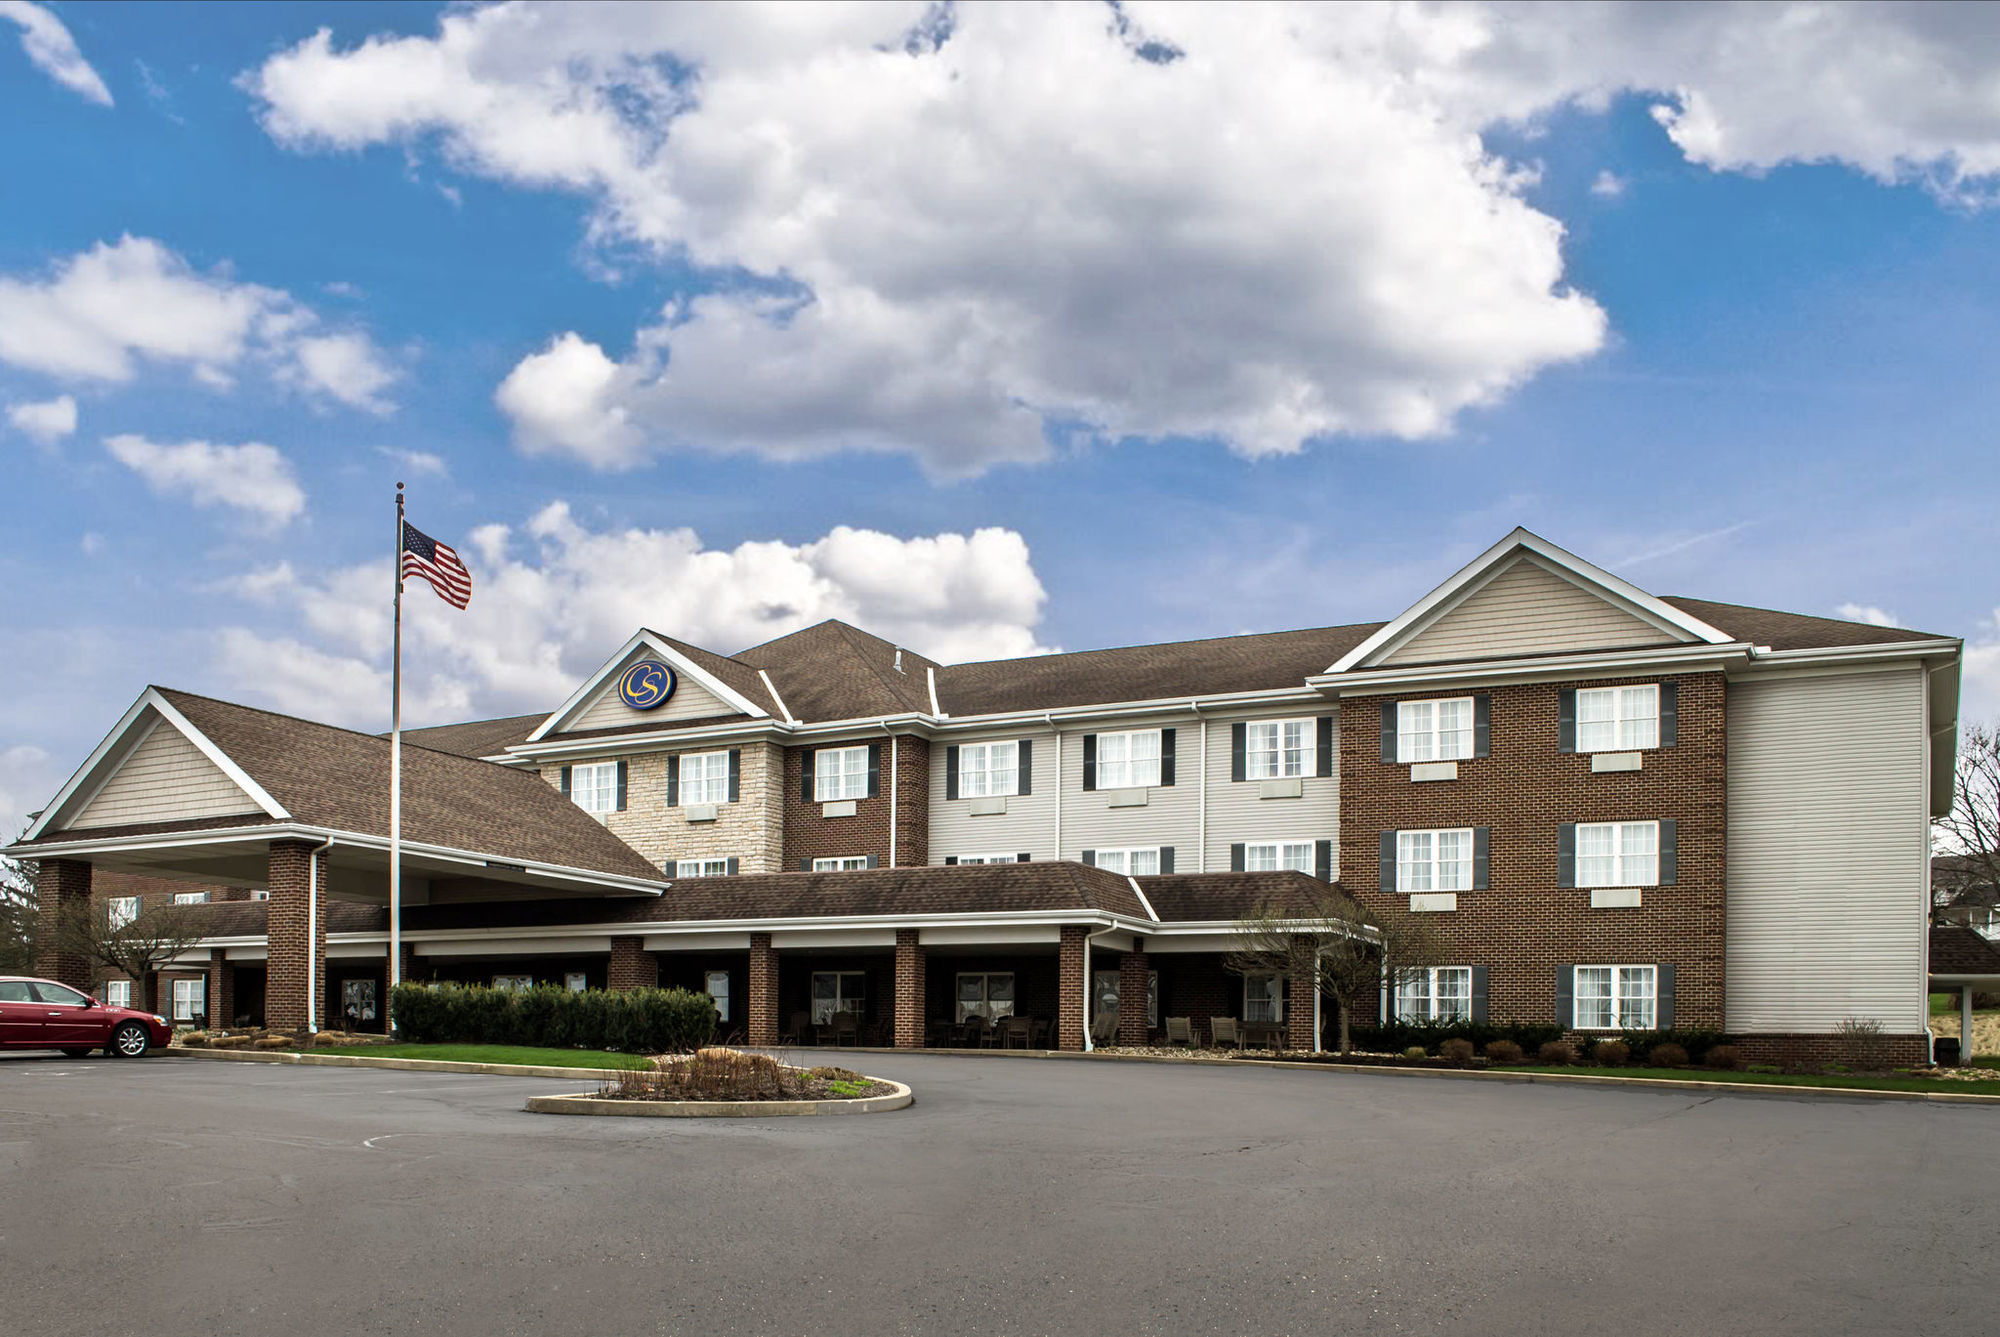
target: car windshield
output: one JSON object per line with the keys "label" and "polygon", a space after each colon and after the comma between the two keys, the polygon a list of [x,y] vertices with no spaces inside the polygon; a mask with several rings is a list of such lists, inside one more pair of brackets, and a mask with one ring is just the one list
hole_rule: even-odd
{"label": "car windshield", "polygon": [[65,986],[48,982],[38,982],[33,986],[43,1003],[76,1006],[82,1006],[89,1001],[86,995]]}

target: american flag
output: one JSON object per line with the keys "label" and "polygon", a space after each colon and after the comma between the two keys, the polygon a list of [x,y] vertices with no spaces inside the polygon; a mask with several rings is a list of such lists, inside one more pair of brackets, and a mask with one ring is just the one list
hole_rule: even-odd
{"label": "american flag", "polygon": [[442,599],[462,610],[468,606],[472,585],[471,575],[453,548],[424,534],[405,521],[403,525],[403,548],[401,572],[403,577],[420,577],[428,581]]}

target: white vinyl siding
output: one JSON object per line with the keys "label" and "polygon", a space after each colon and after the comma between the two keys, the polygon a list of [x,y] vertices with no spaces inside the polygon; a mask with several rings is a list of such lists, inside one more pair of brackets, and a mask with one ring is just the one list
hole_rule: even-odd
{"label": "white vinyl siding", "polygon": [[607,762],[578,764],[571,767],[570,794],[573,802],[586,811],[596,814],[608,813],[616,809],[617,795],[617,762]]}
{"label": "white vinyl siding", "polygon": [[1655,1025],[1657,990],[1657,969],[1651,965],[1597,966],[1576,966],[1574,974],[1574,1027],[1578,1030],[1651,1030]]}
{"label": "white vinyl siding", "polygon": [[1404,894],[1471,890],[1472,886],[1475,838],[1471,828],[1435,830],[1402,830],[1397,832],[1396,889]]}
{"label": "white vinyl siding", "polygon": [[1397,760],[1406,763],[1441,761],[1469,758],[1474,754],[1475,705],[1472,697],[1400,702],[1397,707]]}
{"label": "white vinyl siding", "polygon": [[65,829],[126,825],[256,813],[262,811],[246,792],[173,725],[161,720]]}
{"label": "white vinyl siding", "polygon": [[729,753],[724,751],[681,755],[678,760],[678,797],[680,805],[721,804],[729,801]]}
{"label": "white vinyl siding", "polygon": [[[1196,840],[1201,834],[1198,808],[1190,799],[1181,825],[1175,829],[1143,832],[1144,838],[1178,845],[1176,872],[1228,871],[1231,845],[1267,843],[1280,836],[1287,840],[1329,840],[1332,848],[1334,877],[1338,875],[1340,823],[1338,775],[1317,776],[1316,751],[1308,757],[1306,774],[1298,778],[1299,798],[1264,798],[1264,782],[1232,783],[1232,723],[1243,719],[1256,724],[1257,716],[1208,716],[1206,849],[1197,861]],[[1178,742],[1177,788],[1195,789],[1200,779],[1200,722],[1181,726]],[[1334,747],[1338,758],[1338,709],[1332,704],[1315,710],[1335,718]],[[1173,790],[1153,790],[1148,814]],[[1122,844],[1128,841],[1107,835],[1104,843]],[[1317,723],[1314,719],[1314,750],[1317,746]],[[1290,715],[1281,718],[1297,718],[1295,704]]]}
{"label": "white vinyl siding", "polygon": [[1671,644],[1692,639],[1683,633],[1664,631],[1537,562],[1525,554],[1502,567],[1485,582],[1443,612],[1382,661],[1386,665],[1458,661],[1502,656]]}
{"label": "white vinyl siding", "polygon": [[[1013,743],[1018,766],[1018,741],[1030,740],[1031,793],[1005,795],[1005,812],[973,815],[970,802],[946,800],[945,740],[934,741],[931,755],[928,847],[933,865],[961,850],[1011,850],[1030,853],[1037,862],[1058,858],[1055,842],[1055,809],[1058,775],[1054,734],[1021,732],[960,743],[962,758],[967,747],[993,742]],[[1073,765],[1079,745],[1072,734],[1065,743]],[[1064,817],[1066,844],[1073,809],[1066,803]]]}
{"label": "white vinyl siding", "polygon": [[1638,686],[1577,690],[1576,695],[1576,750],[1580,752],[1629,751],[1656,748],[1659,742],[1659,690],[1656,684]]}
{"label": "white vinyl siding", "polygon": [[1012,796],[1018,789],[1018,740],[963,744],[959,749],[959,794],[961,798]]}
{"label": "white vinyl siding", "polygon": [[1317,727],[1314,718],[1274,721],[1250,721],[1245,728],[1245,776],[1249,780],[1303,777],[1313,773],[1316,767]]}
{"label": "white vinyl siding", "polygon": [[1657,822],[1578,824],[1575,828],[1576,886],[1583,888],[1645,887],[1658,885],[1659,826]]}
{"label": "white vinyl siding", "polygon": [[1846,1017],[1878,1020],[1892,1034],[1917,1034],[1925,1030],[1929,839],[1925,687],[1921,669],[1913,665],[1872,672],[1763,677],[1727,684],[1727,899],[1725,921],[1726,1019],[1729,1032],[1830,1032]]}
{"label": "white vinyl siding", "polygon": [[1396,1015],[1399,1020],[1419,1022],[1469,1020],[1472,1015],[1472,971],[1470,967],[1436,967],[1407,972],[1397,985]]}
{"label": "white vinyl siding", "polygon": [[[1082,850],[1166,845],[1176,849],[1176,873],[1191,871],[1200,824],[1199,722],[1185,712],[1176,716],[1136,721],[1157,742],[1160,727],[1175,728],[1175,784],[1146,787],[1143,805],[1112,807],[1119,792],[1106,780],[1102,762],[1104,732],[1082,726],[1065,732],[1061,741],[1061,859],[1080,860]],[[1229,785],[1228,725],[1211,721],[1211,738],[1220,733],[1223,755],[1220,770],[1211,764],[1209,775],[1211,798],[1230,788],[1255,790],[1253,786]],[[1083,736],[1096,732],[1100,745],[1097,789],[1082,790]],[[1046,756],[1039,739],[1034,759],[1035,789],[1045,789]],[[1000,842],[976,819],[974,848],[1000,848]],[[1264,825],[1257,834],[1268,834],[1271,828],[1268,804]],[[1033,843],[1018,846],[1022,850],[1039,851]],[[1225,850],[1220,867],[1229,867]],[[1010,809],[1022,800],[1009,799]]]}
{"label": "white vinyl siding", "polygon": [[869,748],[865,746],[821,749],[814,753],[815,778],[813,796],[815,802],[824,802],[866,798],[868,794],[868,770]]}

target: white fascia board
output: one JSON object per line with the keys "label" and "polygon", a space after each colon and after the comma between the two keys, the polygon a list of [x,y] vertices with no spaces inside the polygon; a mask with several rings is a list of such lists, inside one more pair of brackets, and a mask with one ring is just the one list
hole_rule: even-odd
{"label": "white fascia board", "polygon": [[1158,924],[1121,915],[1078,908],[999,915],[976,913],[799,917],[762,919],[744,918],[710,921],[636,921],[616,924],[594,923],[522,927],[404,930],[402,937],[411,941],[514,936],[589,936],[611,931],[616,934],[741,934],[747,932],[814,931],[845,934],[856,930],[962,926],[1007,927],[1045,925],[1076,925],[1150,933],[1158,930]]}
{"label": "white fascia board", "polygon": [[671,664],[678,673],[684,673],[723,702],[754,718],[769,718],[769,712],[749,700],[647,630],[641,630],[632,637],[527,738],[528,743],[538,742],[565,723],[587,703],[635,650],[644,647]]}
{"label": "white fascia board", "polygon": [[1523,528],[1518,527],[1330,666],[1327,674],[1340,674],[1371,663],[1379,653],[1415,633],[1433,612],[1440,611],[1506,559],[1520,552],[1532,553],[1568,575],[1618,597],[1651,621],[1674,629],[1710,645],[1727,645],[1734,639],[1723,632]]}
{"label": "white fascia board", "polygon": [[515,765],[652,751],[682,751],[688,748],[739,740],[772,739],[814,739],[837,741],[845,737],[878,738],[884,729],[930,737],[935,723],[927,714],[907,713],[804,724],[787,724],[767,716],[762,720],[705,726],[687,730],[662,730],[571,740],[557,734],[540,743],[514,744],[498,762]]}
{"label": "white fascia board", "polygon": [[1134,716],[1185,713],[1238,708],[1323,704],[1323,694],[1304,681],[1298,687],[1139,701],[1097,703],[1046,710],[1040,709],[980,715],[952,716],[936,724],[936,733],[977,731],[1038,724],[1046,731],[1051,721],[1077,722]]}
{"label": "white fascia board", "polygon": [[1345,695],[1381,695],[1428,684],[1526,682],[1615,674],[1738,668],[1750,661],[1753,647],[1744,641],[1715,645],[1688,645],[1577,655],[1524,657],[1480,662],[1359,671],[1315,676],[1309,680],[1320,691]]}
{"label": "white fascia board", "polygon": [[1746,666],[1747,671],[1776,671],[1827,666],[1848,667],[1910,659],[1923,659],[1944,656],[1956,659],[1962,652],[1963,642],[1957,639],[1928,638],[1920,640],[1840,647],[1820,647],[1778,651],[1760,647],[1753,652]]}

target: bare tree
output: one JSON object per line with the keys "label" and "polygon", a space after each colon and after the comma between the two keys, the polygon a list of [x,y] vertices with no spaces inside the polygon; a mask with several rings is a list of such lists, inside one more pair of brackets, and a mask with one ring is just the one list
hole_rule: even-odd
{"label": "bare tree", "polygon": [[23,974],[33,972],[39,921],[39,905],[35,863],[0,856],[0,973]]}
{"label": "bare tree", "polygon": [[1959,904],[1975,893],[1991,896],[2000,886],[2000,728],[1988,722],[1965,726],[1960,735],[1954,777],[1951,812],[1934,822],[1934,852],[1941,856],[1936,862],[1933,886],[1933,907]]}
{"label": "bare tree", "polygon": [[122,972],[136,983],[143,1011],[158,1012],[156,972],[194,947],[206,933],[206,916],[195,905],[159,904],[127,920],[113,914],[108,900],[95,899],[70,906],[61,915],[56,929],[64,950],[86,957],[95,972]]}
{"label": "bare tree", "polygon": [[1321,992],[1334,998],[1339,1007],[1338,1048],[1343,1055],[1352,1051],[1351,1017],[1362,1001],[1382,988],[1385,968],[1392,991],[1406,973],[1436,964],[1442,957],[1442,941],[1431,924],[1407,913],[1374,913],[1338,883],[1312,883],[1283,899],[1267,903],[1235,926],[1236,947],[1225,956],[1225,967],[1234,973],[1316,981]]}

